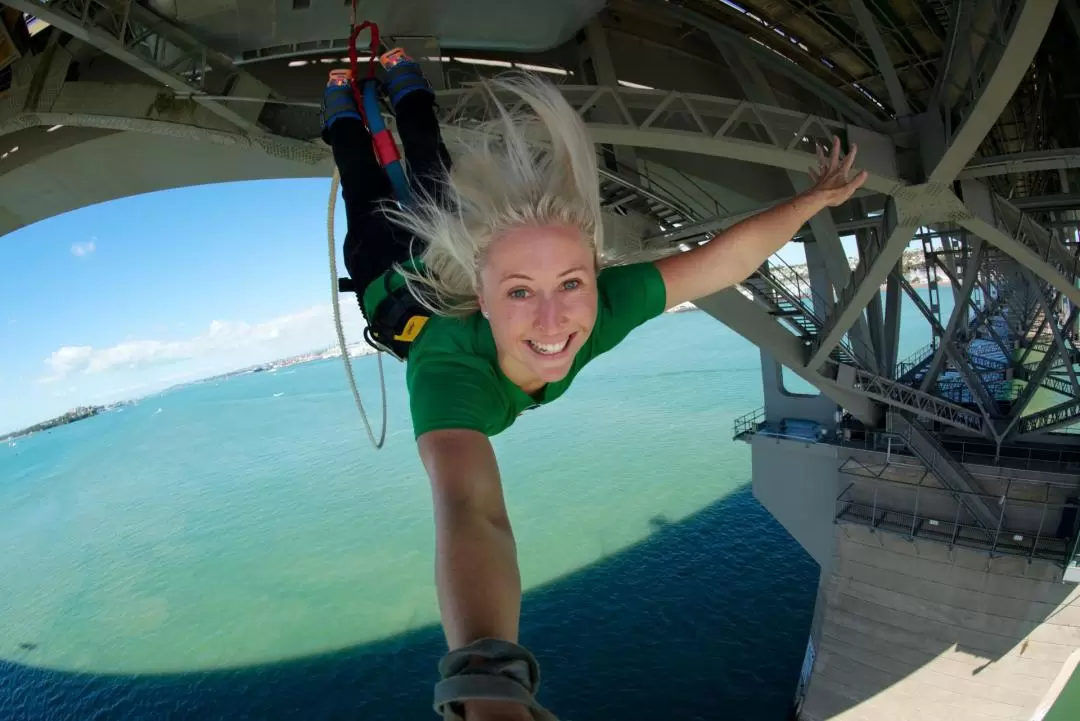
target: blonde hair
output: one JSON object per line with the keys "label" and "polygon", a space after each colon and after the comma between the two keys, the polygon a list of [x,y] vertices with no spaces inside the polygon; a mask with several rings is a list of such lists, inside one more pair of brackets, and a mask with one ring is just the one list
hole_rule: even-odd
{"label": "blonde hair", "polygon": [[[604,244],[595,150],[582,120],[555,86],[539,77],[521,72],[481,83],[493,116],[462,133],[442,201],[422,194],[409,207],[385,209],[390,217],[427,245],[421,256],[423,270],[394,267],[405,279],[413,295],[432,312],[442,315],[465,316],[479,310],[480,270],[490,243],[508,229],[521,226],[566,225],[578,228],[599,259]],[[527,134],[538,123],[543,132],[539,143],[530,143]],[[526,113],[510,110],[500,95],[514,97],[513,108],[528,108]]]}

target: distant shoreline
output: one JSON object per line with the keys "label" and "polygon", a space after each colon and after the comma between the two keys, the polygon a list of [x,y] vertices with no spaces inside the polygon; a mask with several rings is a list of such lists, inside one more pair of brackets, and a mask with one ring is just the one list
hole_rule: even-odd
{"label": "distant shoreline", "polygon": [[0,443],[18,440],[32,435],[37,432],[46,431],[93,417],[106,410],[107,406],[89,406],[87,407],[79,407],[62,415],[10,433],[0,436]]}
{"label": "distant shoreline", "polygon": [[[189,386],[245,375],[272,371],[297,365],[319,361],[340,358],[341,352],[336,345],[320,351],[316,351],[274,360],[176,384],[147,395],[115,402],[107,405],[89,406],[76,408],[60,416],[40,422],[25,428],[0,435],[0,443],[18,440],[39,432],[87,419],[121,406],[135,404],[144,398]],[[365,344],[352,344],[348,349],[351,358],[375,354],[375,351]],[[663,315],[700,311],[693,303],[685,302],[665,311]]]}

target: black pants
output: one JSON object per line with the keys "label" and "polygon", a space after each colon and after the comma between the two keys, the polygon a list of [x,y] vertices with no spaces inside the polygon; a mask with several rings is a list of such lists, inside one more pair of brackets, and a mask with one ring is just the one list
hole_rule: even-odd
{"label": "black pants", "polygon": [[[385,217],[379,206],[382,201],[394,199],[390,181],[376,159],[370,134],[362,121],[352,118],[343,118],[336,121],[328,131],[335,161],[339,170],[348,226],[343,252],[346,267],[360,298],[370,282],[384,274],[393,264],[403,262],[424,249],[420,241]],[[401,99],[395,113],[410,182],[415,192],[425,192],[441,200],[445,176],[450,167],[450,157],[441,138],[432,94],[417,91]]]}

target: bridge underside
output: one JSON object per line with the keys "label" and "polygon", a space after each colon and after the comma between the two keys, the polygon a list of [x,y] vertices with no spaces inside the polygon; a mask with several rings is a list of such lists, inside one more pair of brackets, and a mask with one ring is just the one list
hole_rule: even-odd
{"label": "bridge underside", "polygon": [[[752,440],[796,437],[802,446],[862,438],[873,453],[900,453],[923,473],[921,480],[891,479],[880,462],[842,493],[838,480],[852,473],[832,457],[819,485],[765,499],[768,470],[755,452],[755,493],[824,567],[821,608],[841,609],[814,630],[837,637],[868,604],[883,605],[851,570],[867,541],[832,533],[845,525],[895,531],[909,522],[908,541],[973,549],[991,559],[1019,552],[1068,581],[1080,580],[1076,559],[1078,467],[1065,457],[1080,419],[1080,287],[1080,86],[1080,13],[1074,0],[832,0],[822,3],[788,0],[550,3],[457,1],[432,14],[428,3],[379,2],[369,8],[390,39],[420,58],[439,95],[444,133],[450,143],[473,126],[484,102],[470,83],[515,66],[548,75],[585,119],[601,158],[600,188],[618,256],[648,258],[689,249],[749,215],[806,189],[815,146],[835,136],[859,145],[859,164],[871,173],[865,188],[844,206],[818,215],[797,235],[806,263],[771,258],[740,285],[699,301],[699,307],[760,347],[766,405],[737,422],[736,436]],[[331,159],[319,136],[318,102],[328,69],[344,67],[347,7],[273,2],[274,22],[252,2],[93,0],[0,0],[0,235],[85,205],[170,187],[256,178],[329,176]],[[855,717],[866,695],[845,695],[822,682],[811,718]],[[843,649],[820,644],[822,668],[845,669],[874,648]],[[1026,453],[1053,477],[1026,478],[1017,498],[1014,459]],[[901,344],[900,324],[925,330],[918,350]],[[816,388],[820,395],[797,394],[783,383],[790,372]],[[953,505],[927,511],[923,487]],[[784,504],[805,491],[800,513],[785,517]],[[1036,629],[1051,609],[1022,609]],[[978,469],[960,449],[980,448]],[[818,524],[807,536],[793,529],[804,522]],[[907,718],[926,718],[912,700]]]}

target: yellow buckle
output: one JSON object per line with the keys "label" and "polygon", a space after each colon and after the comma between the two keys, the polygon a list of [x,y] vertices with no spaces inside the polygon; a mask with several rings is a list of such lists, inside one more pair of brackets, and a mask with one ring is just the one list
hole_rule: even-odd
{"label": "yellow buckle", "polygon": [[401,333],[393,337],[395,341],[400,341],[409,342],[413,342],[430,318],[427,316],[414,315],[409,319]]}

